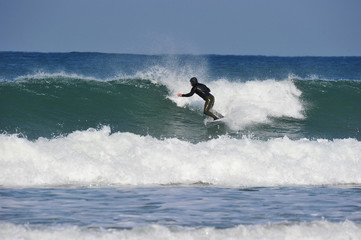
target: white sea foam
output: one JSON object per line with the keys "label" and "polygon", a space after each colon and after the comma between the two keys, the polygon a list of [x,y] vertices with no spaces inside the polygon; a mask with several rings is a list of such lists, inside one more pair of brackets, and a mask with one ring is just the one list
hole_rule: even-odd
{"label": "white sea foam", "polygon": [[101,229],[88,229],[74,226],[31,227],[6,223],[0,223],[0,235],[3,240],[25,239],[32,240],[59,239],[63,240],[70,239],[110,239],[155,239],[159,240],[166,239],[196,240],[209,239],[221,240],[228,239],[278,239],[316,239],[320,240],[345,239],[361,240],[361,225],[349,221],[338,223],[333,223],[325,221],[315,221],[317,222],[305,223],[279,224],[259,225],[240,225],[236,227],[227,229],[217,229],[209,227],[201,228],[194,228],[168,227],[155,225],[127,230]]}
{"label": "white sea foam", "polygon": [[219,138],[195,144],[177,139],[167,139],[161,140],[148,136],[141,136],[129,133],[118,133],[110,134],[110,127],[105,127],[99,130],[77,131],[65,137],[50,139],[41,138],[35,141],[31,141],[14,135],[0,135],[0,185],[7,186],[79,185],[152,185],[181,183],[186,184],[201,182],[222,186],[257,186],[308,185],[361,183],[361,142],[354,139],[316,140],[303,139],[299,140],[291,140],[286,137],[266,141],[254,140],[248,138],[236,139],[224,136]]}

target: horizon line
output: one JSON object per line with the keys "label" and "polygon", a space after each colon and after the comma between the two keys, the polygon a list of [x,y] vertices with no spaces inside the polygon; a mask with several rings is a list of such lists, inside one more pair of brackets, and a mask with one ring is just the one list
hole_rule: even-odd
{"label": "horizon line", "polygon": [[173,56],[171,55],[177,56],[175,55],[182,56],[180,55],[187,56],[244,56],[265,57],[331,57],[329,58],[336,57],[361,57],[361,54],[360,56],[356,55],[329,55],[325,56],[319,55],[278,55],[256,54],[232,54],[222,53],[224,54],[216,53],[129,53],[111,52],[89,51],[53,51],[55,52],[47,51],[31,51],[11,50],[0,50],[0,53],[29,53],[52,54],[56,53],[60,54],[75,53],[87,54],[91,53],[92,54],[109,54],[128,55],[132,55],[155,56],[166,56],[164,55]]}

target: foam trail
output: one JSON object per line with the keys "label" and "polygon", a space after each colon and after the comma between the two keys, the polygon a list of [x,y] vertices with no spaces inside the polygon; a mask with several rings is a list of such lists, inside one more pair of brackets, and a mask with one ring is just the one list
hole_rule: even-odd
{"label": "foam trail", "polygon": [[0,166],[2,170],[0,176],[0,186],[31,186],[54,185],[128,185],[171,184],[175,183],[188,184],[202,182],[222,186],[267,186],[290,185],[308,185],[361,183],[361,142],[354,139],[317,140],[313,141],[305,139],[295,141],[285,138],[273,139],[265,142],[246,138],[242,139],[234,139],[225,136],[205,142],[194,144],[176,139],[169,139],[161,140],[147,136],[141,136],[129,133],[118,133],[110,134],[110,127],[105,127],[100,130],[77,131],[65,137],[50,139],[41,138],[33,142],[15,135],[0,135]]}
{"label": "foam trail", "polygon": [[174,239],[191,240],[196,239],[200,240],[205,239],[243,239],[247,240],[260,239],[321,239],[329,240],[332,239],[361,239],[361,225],[349,221],[338,223],[333,223],[325,221],[317,221],[309,223],[295,223],[281,224],[259,225],[240,225],[236,227],[227,229],[217,229],[209,227],[201,228],[180,228],[182,227],[173,228],[157,225],[136,228],[128,230],[100,229],[86,229],[79,227],[65,227],[59,226],[35,228],[36,227],[27,227],[5,223],[0,223],[0,234],[4,240],[11,239],[34,239],[38,240],[49,239],[60,239],[64,240],[69,239],[129,239],[155,239],[159,240],[166,239]]}

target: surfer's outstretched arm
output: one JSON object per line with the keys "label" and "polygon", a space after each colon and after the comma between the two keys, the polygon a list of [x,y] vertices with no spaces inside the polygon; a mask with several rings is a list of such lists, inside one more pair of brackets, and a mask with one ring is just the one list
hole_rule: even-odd
{"label": "surfer's outstretched arm", "polygon": [[179,97],[189,97],[193,96],[196,91],[196,89],[194,86],[189,93],[185,94],[183,94],[179,93],[178,96]]}

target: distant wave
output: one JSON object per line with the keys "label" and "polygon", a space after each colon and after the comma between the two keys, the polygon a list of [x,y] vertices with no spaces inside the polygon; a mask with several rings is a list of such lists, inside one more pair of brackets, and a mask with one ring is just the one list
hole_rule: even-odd
{"label": "distant wave", "polygon": [[0,167],[2,171],[0,178],[0,186],[40,186],[75,185],[79,186],[108,185],[191,184],[200,182],[220,186],[272,186],[295,185],[350,184],[361,184],[361,142],[354,139],[316,140],[303,139],[294,141],[287,138],[278,138],[266,141],[254,140],[248,138],[238,139],[223,137],[195,144],[177,139],[169,139],[159,140],[148,136],[144,137],[129,133],[118,133],[110,134],[109,126],[99,130],[77,131],[67,136],[50,139],[41,138],[33,142],[15,135],[0,135]]}

